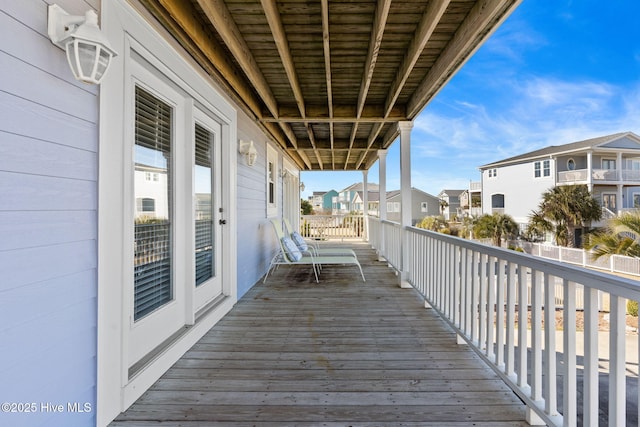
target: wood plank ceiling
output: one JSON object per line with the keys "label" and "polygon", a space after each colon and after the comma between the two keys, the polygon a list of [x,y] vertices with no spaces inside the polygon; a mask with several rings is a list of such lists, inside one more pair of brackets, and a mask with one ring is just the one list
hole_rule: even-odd
{"label": "wood plank ceiling", "polygon": [[278,0],[140,0],[144,5],[192,56],[297,163],[302,170],[367,170],[377,159],[377,150],[388,148],[398,135],[397,121],[413,120],[424,107],[491,33],[519,4],[521,0]]}

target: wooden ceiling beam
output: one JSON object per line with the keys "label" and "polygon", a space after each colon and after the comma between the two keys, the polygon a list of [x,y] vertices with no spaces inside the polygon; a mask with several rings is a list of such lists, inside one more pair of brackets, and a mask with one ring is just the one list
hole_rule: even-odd
{"label": "wooden ceiling beam", "polygon": [[[276,3],[271,0],[260,0],[281,60],[301,116],[304,119],[306,115],[304,97],[300,85],[286,35]],[[305,126],[310,140],[315,146],[313,131],[310,125],[305,122]],[[317,160],[321,169],[323,169],[323,162],[319,155],[317,155]]]}
{"label": "wooden ceiling beam", "polygon": [[[271,114],[275,117],[278,113],[278,106],[275,98],[272,92],[242,35],[223,0],[196,0],[209,20],[225,43],[268,109]],[[279,125],[293,146],[297,147],[297,139],[290,126],[284,123],[280,123]]]}
{"label": "wooden ceiling beam", "polygon": [[[194,9],[186,2],[178,2],[167,0],[159,0],[160,8],[157,3],[145,0],[143,4],[159,17],[163,17],[164,24],[175,32],[179,31],[185,35],[184,46],[195,57],[204,56],[209,63],[213,65],[220,76],[232,89],[256,117],[260,118],[262,114],[260,104],[254,96],[252,91],[238,74],[234,72],[233,65],[227,60],[226,53],[213,37],[208,34],[196,16]],[[200,60],[201,65],[206,69],[206,65]],[[167,19],[170,15],[171,20]]]}
{"label": "wooden ceiling beam", "polygon": [[[331,62],[330,37],[329,26],[329,15],[328,0],[321,0],[322,29],[323,37],[323,49],[325,69],[325,77],[327,92],[327,104],[329,119],[333,119],[333,98],[332,85]],[[331,147],[333,148],[334,138],[334,131],[333,122],[329,122],[330,136]],[[335,169],[335,157],[332,151],[331,161],[332,169]]]}
{"label": "wooden ceiling beam", "polygon": [[422,110],[429,100],[433,98],[440,90],[473,54],[500,24],[514,10],[521,0],[513,0],[506,2],[502,0],[483,0],[477,2],[471,10],[433,66],[411,97],[407,106],[407,116],[413,118]]}
{"label": "wooden ceiling beam", "polygon": [[279,122],[300,123],[304,122],[321,123],[366,123],[407,121],[408,119],[405,113],[405,109],[403,105],[395,105],[387,117],[383,117],[383,105],[367,105],[363,110],[360,117],[356,117],[355,107],[346,105],[335,105],[333,108],[333,115],[330,117],[328,110],[325,106],[315,105],[307,105],[306,110],[307,113],[305,118],[298,116],[296,108],[281,106],[277,117],[269,117],[268,112],[264,112],[260,121],[269,122]]}
{"label": "wooden ceiling beam", "polygon": [[408,78],[421,55],[426,45],[445,12],[449,4],[449,0],[443,0],[439,1],[430,1],[416,29],[415,34],[410,43],[401,65],[391,86],[386,100],[385,109],[385,116],[389,113],[397,100]]}
{"label": "wooden ceiling beam", "polygon": [[[391,4],[391,0],[384,0],[377,3],[365,65],[364,74],[362,79],[358,98],[358,102],[356,112],[356,119],[360,119],[365,105],[368,92],[374,73],[381,44],[382,44],[383,36]],[[350,139],[350,149],[347,154],[344,166],[346,171],[351,154],[351,150],[358,128],[358,122],[353,123]]]}

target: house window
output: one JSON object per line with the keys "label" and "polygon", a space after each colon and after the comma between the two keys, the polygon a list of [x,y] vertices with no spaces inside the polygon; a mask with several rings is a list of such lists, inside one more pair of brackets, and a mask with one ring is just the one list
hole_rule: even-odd
{"label": "house window", "polygon": [[497,175],[497,169],[493,168],[495,169],[489,169],[488,172],[488,176],[489,178],[496,177]]}
{"label": "house window", "polygon": [[148,213],[152,213],[155,212],[155,199],[151,198],[137,198],[136,201],[136,207],[138,212]]}
{"label": "house window", "polygon": [[267,144],[267,167],[266,171],[267,193],[267,217],[273,217],[278,215],[278,205],[277,184],[278,156],[277,151]]}
{"label": "house window", "polygon": [[616,160],[614,159],[604,159],[603,157],[602,162],[602,169],[609,170],[615,170],[616,168]]}
{"label": "house window", "polygon": [[540,161],[534,162],[534,176],[535,178],[546,177],[550,176],[550,160],[545,160],[541,162]]}
{"label": "house window", "polygon": [[571,158],[567,160],[567,169],[571,171],[575,170],[576,166],[575,162],[573,158]]}
{"label": "house window", "polygon": [[496,208],[500,209],[501,207],[502,209],[505,207],[504,198],[504,194],[493,194],[491,197],[492,204],[492,208]]}
{"label": "house window", "polygon": [[633,193],[633,207],[637,209],[640,208],[640,193]]}
{"label": "house window", "polygon": [[421,202],[421,212],[425,213],[428,212],[428,203],[426,202]]}

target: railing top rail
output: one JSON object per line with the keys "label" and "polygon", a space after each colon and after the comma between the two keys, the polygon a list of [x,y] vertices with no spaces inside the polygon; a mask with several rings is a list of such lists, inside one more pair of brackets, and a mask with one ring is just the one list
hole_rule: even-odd
{"label": "railing top rail", "polygon": [[563,263],[553,260],[542,258],[511,250],[487,245],[440,233],[414,227],[405,227],[410,232],[427,236],[433,239],[453,244],[463,248],[483,253],[501,260],[527,267],[533,270],[544,272],[554,276],[587,286],[591,288],[601,290],[625,298],[638,301],[640,297],[640,285],[639,281]]}

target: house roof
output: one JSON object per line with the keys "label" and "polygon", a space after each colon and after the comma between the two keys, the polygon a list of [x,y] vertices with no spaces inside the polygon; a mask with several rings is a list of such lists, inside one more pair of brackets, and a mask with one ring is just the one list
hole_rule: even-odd
{"label": "house roof", "polygon": [[[386,200],[389,200],[396,197],[400,195],[401,191],[402,190],[391,190],[393,191],[388,191],[386,196]],[[430,194],[414,187],[411,188],[412,192],[417,192],[432,198],[437,199],[439,199],[437,197]]]}
{"label": "house roof", "polygon": [[422,0],[400,1],[383,0],[331,1],[284,0],[280,1],[240,0],[139,0],[142,4],[195,60],[275,143],[281,147],[302,170],[367,170],[377,159],[377,150],[388,148],[399,134],[398,122],[413,120],[490,35],[522,0],[458,0],[444,1]]}
{"label": "house roof", "polygon": [[[343,192],[354,191],[358,191],[362,192],[363,190],[363,184],[362,182],[358,182],[351,185],[340,191]],[[368,191],[378,191],[379,187],[378,184],[372,183],[368,183],[367,186]]]}
{"label": "house roof", "polygon": [[[639,145],[640,143],[640,137],[632,132],[623,132],[618,133],[556,146],[550,146],[512,157],[492,163],[480,166],[480,170],[517,163],[538,158],[550,157],[550,156],[568,153],[601,147],[623,138],[629,138],[635,140]],[[640,149],[640,145],[637,148]]]}
{"label": "house roof", "polygon": [[456,197],[463,193],[465,190],[444,189],[443,189],[438,195],[438,197],[441,197],[446,194],[449,197]]}

